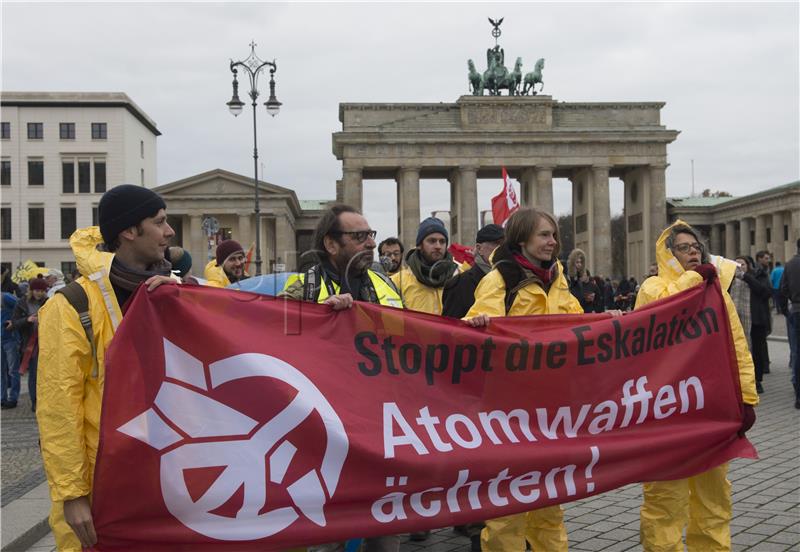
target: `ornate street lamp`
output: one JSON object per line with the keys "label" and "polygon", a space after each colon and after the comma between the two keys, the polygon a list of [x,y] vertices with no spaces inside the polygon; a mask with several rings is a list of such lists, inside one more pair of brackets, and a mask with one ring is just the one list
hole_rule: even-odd
{"label": "ornate street lamp", "polygon": [[278,70],[274,59],[272,62],[261,60],[255,52],[256,43],[250,42],[251,50],[250,54],[246,59],[239,61],[230,60],[230,69],[233,75],[233,80],[232,84],[233,92],[231,100],[226,104],[233,115],[237,116],[243,111],[244,103],[238,97],[238,71],[241,70],[249,77],[250,87],[248,94],[252,101],[253,113],[253,143],[255,205],[254,203],[256,240],[255,239],[256,257],[255,261],[256,269],[255,276],[261,275],[260,220],[257,137],[256,115],[257,111],[257,101],[259,94],[257,87],[259,75],[264,68],[269,68],[270,76],[269,84],[270,96],[264,104],[268,113],[273,117],[278,114],[282,104],[277,99],[275,95],[275,88],[274,73]]}

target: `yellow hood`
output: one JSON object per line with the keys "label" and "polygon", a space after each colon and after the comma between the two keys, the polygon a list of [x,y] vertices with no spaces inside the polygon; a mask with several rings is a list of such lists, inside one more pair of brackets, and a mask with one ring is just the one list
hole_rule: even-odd
{"label": "yellow hood", "polygon": [[224,288],[230,285],[230,281],[221,266],[218,266],[215,259],[208,262],[204,270],[204,276],[207,281],[208,286]]}
{"label": "yellow hood", "polygon": [[97,247],[104,243],[98,226],[91,226],[93,227],[82,228],[75,231],[70,238],[69,242],[76,260],[77,267],[81,275],[87,277],[100,271],[105,270],[106,275],[110,273],[110,269],[114,254],[106,251],[100,251]]}
{"label": "yellow hood", "polygon": [[[666,246],[666,241],[672,230],[675,226],[680,225],[691,227],[688,223],[679,219],[663,231],[656,243],[656,256],[659,270],[658,276],[669,281],[676,281],[685,271],[670,250]],[[714,265],[720,278],[722,288],[727,290],[732,282],[735,275],[735,271],[738,265],[735,261],[716,255],[708,255],[709,262]]]}

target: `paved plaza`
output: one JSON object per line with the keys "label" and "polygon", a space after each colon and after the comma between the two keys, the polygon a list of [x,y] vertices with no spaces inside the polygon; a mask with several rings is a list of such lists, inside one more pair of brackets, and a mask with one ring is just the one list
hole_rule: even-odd
{"label": "paved plaza", "polygon": [[[786,341],[769,341],[772,373],[764,377],[765,392],[757,410],[758,422],[748,435],[759,451],[760,461],[736,460],[732,462],[729,477],[733,484],[734,500],[734,516],[732,527],[734,550],[752,552],[784,552],[800,550],[800,410],[794,409],[788,367],[788,346]],[[638,550],[639,508],[641,501],[641,485],[631,485],[615,491],[565,505],[567,527],[570,541],[570,551],[619,551]],[[2,412],[2,497],[4,528],[7,508],[28,499],[19,497],[31,490],[25,497],[38,493],[45,497],[41,462],[38,452],[35,422],[25,395],[17,410]],[[469,550],[469,541],[447,528],[435,532],[423,543],[403,542],[402,552],[430,551],[440,552]],[[30,547],[7,548],[4,534],[4,550],[51,551],[55,549],[52,535],[41,533]],[[27,519],[31,528],[43,520]]]}

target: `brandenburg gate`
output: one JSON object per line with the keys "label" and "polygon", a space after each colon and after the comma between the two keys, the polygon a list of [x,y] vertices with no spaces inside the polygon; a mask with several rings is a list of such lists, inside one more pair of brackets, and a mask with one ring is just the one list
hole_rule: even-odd
{"label": "brandenburg gate", "polygon": [[611,277],[609,177],[618,177],[624,182],[624,212],[626,220],[627,274],[642,275],[654,258],[654,243],[666,224],[665,170],[667,166],[667,144],[675,140],[679,132],[664,128],[659,114],[665,103],[560,103],[547,96],[468,96],[461,96],[454,104],[394,103],[342,103],[338,111],[343,130],[333,134],[333,152],[342,163],[343,174],[337,195],[341,201],[361,208],[363,179],[393,179],[397,183],[398,235],[407,247],[413,246],[420,219],[420,178],[448,180],[450,187],[452,241],[471,245],[478,229],[477,179],[500,177],[502,166],[520,183],[522,204],[553,212],[553,178],[568,178],[572,187],[572,208],[575,246],[586,251],[590,272]]}

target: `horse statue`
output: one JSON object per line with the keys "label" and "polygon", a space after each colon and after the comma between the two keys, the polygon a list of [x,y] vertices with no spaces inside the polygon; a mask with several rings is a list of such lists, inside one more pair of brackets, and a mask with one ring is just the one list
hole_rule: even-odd
{"label": "horse statue", "polygon": [[468,78],[470,86],[471,93],[476,96],[483,95],[483,78],[480,73],[478,73],[475,67],[473,60],[469,58],[468,63],[468,70],[469,68]]}
{"label": "horse statue", "polygon": [[508,75],[505,83],[510,95],[520,95],[520,86],[523,77],[522,72],[522,57],[517,57],[514,68]]}
{"label": "horse statue", "polygon": [[538,92],[542,92],[543,86],[542,71],[545,64],[545,59],[540,57],[535,64],[534,71],[525,74],[522,95],[526,95],[530,92],[532,96],[537,94],[535,87],[537,83],[542,84]]}
{"label": "horse statue", "polygon": [[504,83],[509,72],[507,68],[503,65],[504,61],[504,52],[501,48],[497,47],[487,50],[487,62],[488,68],[483,75],[483,80],[484,88],[489,90],[490,95],[499,95],[499,84]]}

